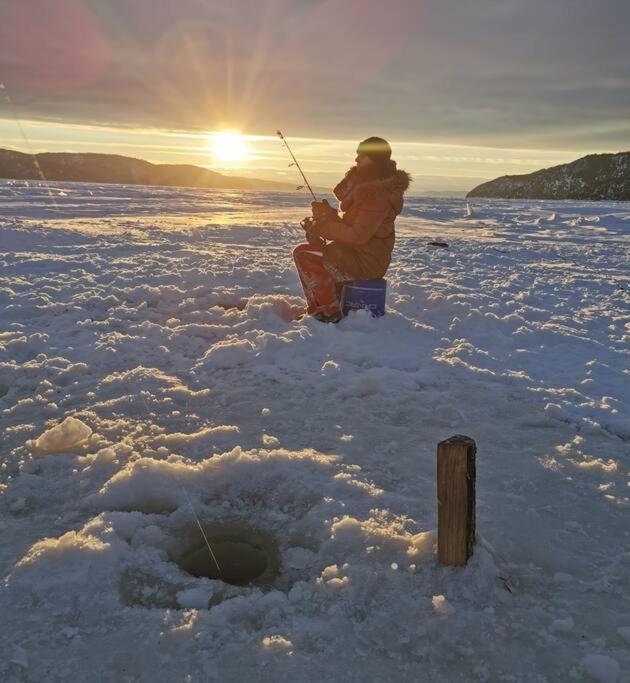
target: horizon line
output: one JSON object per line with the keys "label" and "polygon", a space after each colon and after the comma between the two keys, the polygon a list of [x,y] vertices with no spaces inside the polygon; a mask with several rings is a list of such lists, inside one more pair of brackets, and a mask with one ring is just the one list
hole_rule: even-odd
{"label": "horizon line", "polygon": [[[29,118],[21,119],[12,117],[0,116],[0,121],[4,121],[40,127],[53,125],[76,129],[103,131],[119,131],[129,133],[135,131],[141,133],[158,134],[168,137],[191,139],[206,139],[210,136],[222,133],[227,130],[234,130],[248,140],[257,141],[279,140],[276,134],[264,135],[260,134],[243,132],[237,128],[222,128],[212,129],[202,132],[170,128],[161,128],[153,126],[75,122],[60,121],[55,119],[35,119]],[[590,154],[587,148],[568,148],[563,149],[547,147],[519,147],[448,142],[395,139],[389,139],[391,145],[412,146],[424,148],[429,147],[437,147],[459,149],[523,152],[566,153],[572,152],[584,154]],[[296,135],[284,136],[293,141],[356,145],[357,139]],[[617,153],[615,152],[599,152],[603,153]]]}

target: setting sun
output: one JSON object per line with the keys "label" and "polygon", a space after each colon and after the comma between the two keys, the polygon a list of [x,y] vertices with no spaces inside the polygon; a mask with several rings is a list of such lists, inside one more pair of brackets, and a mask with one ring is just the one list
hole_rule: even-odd
{"label": "setting sun", "polygon": [[212,134],[209,141],[215,161],[225,163],[235,163],[243,161],[247,158],[248,149],[243,135],[236,131],[224,131]]}

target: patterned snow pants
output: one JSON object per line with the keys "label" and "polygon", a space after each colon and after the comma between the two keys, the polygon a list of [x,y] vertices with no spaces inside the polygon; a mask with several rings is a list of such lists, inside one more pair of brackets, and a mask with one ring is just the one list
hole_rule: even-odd
{"label": "patterned snow pants", "polygon": [[308,305],[307,314],[322,313],[326,315],[334,315],[340,311],[340,305],[337,290],[337,283],[352,279],[352,277],[340,272],[332,265],[324,261],[324,254],[322,249],[319,245],[311,244],[301,244],[294,249],[293,256]]}

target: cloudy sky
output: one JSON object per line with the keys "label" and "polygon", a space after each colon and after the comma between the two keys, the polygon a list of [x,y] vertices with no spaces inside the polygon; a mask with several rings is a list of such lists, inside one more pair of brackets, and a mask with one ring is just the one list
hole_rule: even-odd
{"label": "cloudy sky", "polygon": [[160,162],[195,163],[219,168],[226,165],[213,158],[207,134],[228,127],[248,135],[248,162],[225,169],[229,172],[279,179],[288,171],[274,133],[279,127],[292,139],[319,184],[330,182],[352,161],[357,141],[371,134],[390,138],[401,164],[416,174],[421,185],[468,189],[480,178],[526,172],[573,159],[587,152],[630,149],[630,1],[624,0],[252,0],[0,0],[0,145],[27,151],[111,151]]}

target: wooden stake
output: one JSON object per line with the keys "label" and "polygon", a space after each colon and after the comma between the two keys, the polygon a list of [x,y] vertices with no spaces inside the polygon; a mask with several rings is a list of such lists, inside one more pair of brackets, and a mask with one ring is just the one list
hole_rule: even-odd
{"label": "wooden stake", "polygon": [[437,488],[438,510],[438,559],[440,563],[448,565],[465,565],[472,554],[475,535],[475,467],[476,445],[473,439],[462,435],[456,435],[439,443],[437,450]]}

